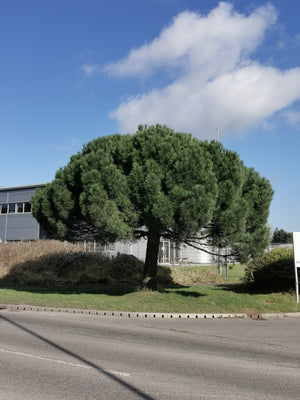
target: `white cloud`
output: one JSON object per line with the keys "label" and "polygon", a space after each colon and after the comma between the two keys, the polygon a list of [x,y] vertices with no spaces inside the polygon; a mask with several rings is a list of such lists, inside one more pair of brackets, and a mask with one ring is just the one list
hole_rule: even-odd
{"label": "white cloud", "polygon": [[235,13],[231,5],[227,3],[219,3],[221,4],[206,17],[192,12],[183,12],[176,17],[171,25],[163,30],[158,38],[154,39],[153,42],[138,49],[133,49],[125,59],[109,64],[105,69],[108,73],[120,76],[142,74],[147,74],[156,68],[178,66],[178,63],[184,65],[187,71],[205,67],[210,67],[206,72],[207,79],[215,74],[233,67],[244,56],[258,45],[262,38],[266,27],[274,23],[276,19],[276,12],[271,6],[261,7],[248,17]]}
{"label": "white cloud", "polygon": [[82,66],[82,70],[87,78],[92,77],[95,73],[100,72],[101,72],[101,67],[100,69],[97,65],[91,64],[85,64]]}
{"label": "white cloud", "polygon": [[[285,108],[300,97],[300,69],[296,68],[284,71],[262,65],[251,59],[251,54],[263,41],[265,32],[277,21],[276,10],[270,4],[257,8],[248,16],[234,11],[233,6],[228,3],[222,2],[206,16],[191,12],[184,12],[178,15],[169,26],[163,29],[159,36],[150,43],[136,49],[131,50],[127,57],[116,62],[107,65],[101,69],[112,76],[127,77],[140,77],[149,78],[152,74],[175,69],[179,74],[177,79],[163,89],[154,89],[148,93],[138,95],[125,101],[110,115],[118,121],[121,133],[134,132],[139,124],[166,124],[178,131],[188,131],[201,138],[215,137],[218,126],[223,135],[242,133],[269,117],[275,112]],[[91,75],[101,67],[91,66],[90,70],[86,67],[86,73]]]}
{"label": "white cloud", "polygon": [[196,136],[204,138],[215,137],[216,127],[221,127],[222,134],[234,134],[243,132],[284,107],[300,95],[300,69],[293,69],[283,73],[271,67],[266,68],[254,63],[247,66],[220,76],[211,81],[197,87],[197,77],[194,75],[178,81],[161,91],[153,91],[149,94],[138,97],[120,105],[118,109],[112,113],[112,117],[118,118],[122,132],[135,132],[138,122],[152,124],[158,122],[169,126],[177,130],[192,132]]}

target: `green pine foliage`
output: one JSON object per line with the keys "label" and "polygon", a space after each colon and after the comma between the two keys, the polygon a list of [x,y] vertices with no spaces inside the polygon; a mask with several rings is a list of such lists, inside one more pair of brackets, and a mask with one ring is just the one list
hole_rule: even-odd
{"label": "green pine foliage", "polygon": [[269,182],[253,170],[245,167],[236,153],[225,149],[220,143],[200,141],[185,133],[177,133],[165,126],[140,126],[134,135],[114,135],[97,138],[84,146],[82,152],[72,156],[68,165],[58,171],[54,181],[36,193],[32,201],[35,216],[47,232],[51,235],[69,239],[80,238],[95,239],[104,243],[125,239],[137,239],[143,236],[148,239],[148,244],[142,286],[156,290],[157,258],[160,238],[165,238],[202,249],[208,244],[217,249],[226,247],[231,255],[240,260],[259,255],[268,244],[269,234],[266,224],[273,192]]}
{"label": "green pine foliage", "polygon": [[293,237],[291,232],[286,232],[285,230],[276,228],[273,233],[272,242],[275,243],[287,244],[288,243],[293,243]]}

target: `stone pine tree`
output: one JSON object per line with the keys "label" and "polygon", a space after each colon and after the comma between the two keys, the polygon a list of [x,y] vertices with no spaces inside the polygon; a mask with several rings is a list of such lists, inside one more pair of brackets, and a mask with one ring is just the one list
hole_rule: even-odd
{"label": "stone pine tree", "polygon": [[32,200],[34,215],[49,234],[68,239],[90,237],[105,243],[126,239],[137,239],[143,237],[147,239],[146,257],[142,283],[143,288],[156,290],[157,263],[160,239],[165,238],[204,249],[205,244],[220,248],[230,246],[230,252],[238,258],[245,258],[255,255],[265,248],[268,235],[266,225],[272,194],[270,183],[252,170],[245,167],[236,153],[225,150],[219,143],[200,141],[188,134],[175,132],[165,126],[140,126],[135,135],[115,135],[98,138],[85,145],[80,153],[71,157],[67,166],[57,172],[54,181],[42,189],[38,190]]}
{"label": "stone pine tree", "polygon": [[[247,261],[249,257],[254,257],[260,256],[269,243],[269,229],[266,224],[269,213],[269,208],[273,193],[272,188],[268,180],[262,177],[251,168],[246,168],[237,153],[224,149],[220,143],[216,142],[205,142],[204,145],[210,154],[213,161],[213,167],[214,173],[217,179],[218,191],[216,202],[212,218],[207,225],[202,228],[195,236],[186,236],[185,243],[197,248],[222,257],[233,257],[239,261],[243,262]],[[211,249],[207,249],[206,245],[210,245]]]}

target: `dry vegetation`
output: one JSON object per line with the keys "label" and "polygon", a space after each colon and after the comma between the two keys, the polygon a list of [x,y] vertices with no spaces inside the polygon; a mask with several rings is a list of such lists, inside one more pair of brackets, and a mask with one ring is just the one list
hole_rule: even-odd
{"label": "dry vegetation", "polygon": [[180,267],[172,269],[172,277],[174,281],[182,285],[186,285],[211,284],[222,283],[224,279],[220,276],[215,268],[207,267],[201,267],[203,268],[195,267]]}
{"label": "dry vegetation", "polygon": [[15,271],[21,272],[22,266],[29,268],[39,262],[42,264],[40,268],[47,269],[51,269],[51,266],[48,265],[50,260],[55,257],[60,258],[62,255],[67,256],[76,253],[76,248],[71,244],[65,244],[61,242],[52,240],[46,241],[23,242],[16,242],[0,243],[0,278],[3,278]]}
{"label": "dry vegetation", "polygon": [[62,242],[53,240],[40,240],[42,241],[22,242],[16,242],[0,243],[0,278],[2,278],[10,272],[16,266],[29,262],[34,262],[41,259],[46,256],[55,256],[73,254],[77,252],[76,246],[69,243],[66,244]]}
{"label": "dry vegetation", "polygon": [[[42,287],[57,286],[96,285],[120,285],[124,284],[136,286],[140,285],[144,263],[129,255],[123,255],[110,259],[99,253],[88,253],[79,251],[76,245],[69,243],[52,240],[41,240],[29,242],[18,242],[0,243],[0,282],[2,286],[21,286],[25,285]],[[158,285],[170,285],[175,284],[186,285],[208,283],[220,283],[224,281],[212,267],[202,268],[191,267],[187,268],[171,268],[164,266],[158,266]]]}
{"label": "dry vegetation", "polygon": [[40,241],[7,243],[0,243],[0,276],[2,284],[47,286],[60,285],[104,284],[130,283],[134,284],[140,282],[143,264],[133,257],[124,255],[117,257],[112,260],[98,253],[91,253],[79,252],[76,246],[69,243],[51,240]]}

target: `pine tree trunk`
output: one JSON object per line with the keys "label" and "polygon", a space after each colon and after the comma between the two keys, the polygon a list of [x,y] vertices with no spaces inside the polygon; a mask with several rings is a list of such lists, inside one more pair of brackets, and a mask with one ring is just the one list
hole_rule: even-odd
{"label": "pine tree trunk", "polygon": [[157,274],[158,256],[160,240],[160,236],[159,232],[153,232],[149,231],[148,236],[147,248],[146,253],[146,257],[143,275],[142,286],[143,290],[157,290]]}

